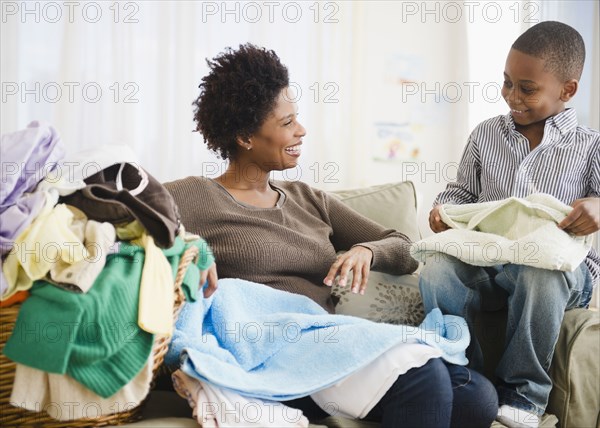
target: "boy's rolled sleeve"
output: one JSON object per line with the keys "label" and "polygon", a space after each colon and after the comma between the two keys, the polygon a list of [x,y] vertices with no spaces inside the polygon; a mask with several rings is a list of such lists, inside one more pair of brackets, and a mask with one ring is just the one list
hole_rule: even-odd
{"label": "boy's rolled sleeve", "polygon": [[481,165],[477,141],[477,129],[471,135],[463,153],[458,169],[456,182],[449,183],[444,191],[439,194],[435,200],[433,205],[449,203],[454,204],[464,204],[477,202],[481,189],[480,177],[481,173]]}

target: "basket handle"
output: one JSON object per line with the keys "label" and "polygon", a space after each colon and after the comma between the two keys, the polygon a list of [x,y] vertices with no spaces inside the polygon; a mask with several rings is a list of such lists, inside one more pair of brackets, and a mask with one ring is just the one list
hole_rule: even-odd
{"label": "basket handle", "polygon": [[183,254],[179,262],[178,269],[174,284],[175,299],[174,304],[174,319],[176,319],[182,307],[183,302],[185,301],[185,297],[181,287],[187,270],[191,262],[196,263],[199,255],[199,248],[193,245],[191,245]]}

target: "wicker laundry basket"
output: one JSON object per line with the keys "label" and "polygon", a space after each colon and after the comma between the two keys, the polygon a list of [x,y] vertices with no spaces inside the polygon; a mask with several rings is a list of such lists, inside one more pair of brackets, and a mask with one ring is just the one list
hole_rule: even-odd
{"label": "wicker laundry basket", "polygon": [[[16,364],[5,357],[2,351],[15,325],[21,304],[0,309],[0,427],[27,426],[36,426],[57,428],[72,427],[97,427],[130,423],[141,419],[141,412],[145,402],[140,403],[137,407],[125,410],[119,413],[88,419],[80,419],[65,421],[60,421],[53,419],[45,412],[34,412],[9,405]],[[198,258],[198,247],[190,246],[183,255],[180,261],[174,287],[175,298],[174,313],[174,320],[176,320],[184,300],[184,296],[181,287],[185,273],[190,263]],[[155,379],[161,367],[169,345],[171,337],[162,336],[155,338],[152,352],[154,361],[153,370],[153,378]]]}

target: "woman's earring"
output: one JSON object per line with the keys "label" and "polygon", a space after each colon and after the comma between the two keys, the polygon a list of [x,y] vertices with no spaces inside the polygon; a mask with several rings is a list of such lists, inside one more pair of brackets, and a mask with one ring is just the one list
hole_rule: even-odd
{"label": "woman's earring", "polygon": [[248,145],[247,150],[251,150],[251,147],[249,146]]}

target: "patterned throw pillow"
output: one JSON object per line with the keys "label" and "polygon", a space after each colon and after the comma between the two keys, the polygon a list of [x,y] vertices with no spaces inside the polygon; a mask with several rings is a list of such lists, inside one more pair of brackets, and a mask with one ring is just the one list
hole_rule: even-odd
{"label": "patterned throw pillow", "polygon": [[[336,313],[361,317],[374,321],[396,324],[419,325],[424,317],[424,311],[418,286],[418,276],[414,274],[397,276],[371,271],[365,295],[353,294],[348,286],[343,288],[336,285],[331,293],[340,298],[336,308]],[[415,241],[420,239],[416,215],[416,197],[413,182],[405,181],[349,190],[332,192],[346,204],[360,213],[386,227],[396,229]]]}
{"label": "patterned throw pillow", "polygon": [[368,319],[372,321],[394,324],[419,325],[424,317],[424,310],[418,286],[418,276],[414,274],[396,276],[378,272],[371,272],[369,278],[366,290],[364,295],[351,293],[349,286],[343,287],[335,285],[332,294],[339,297],[339,302],[336,307],[336,314],[350,315]]}

